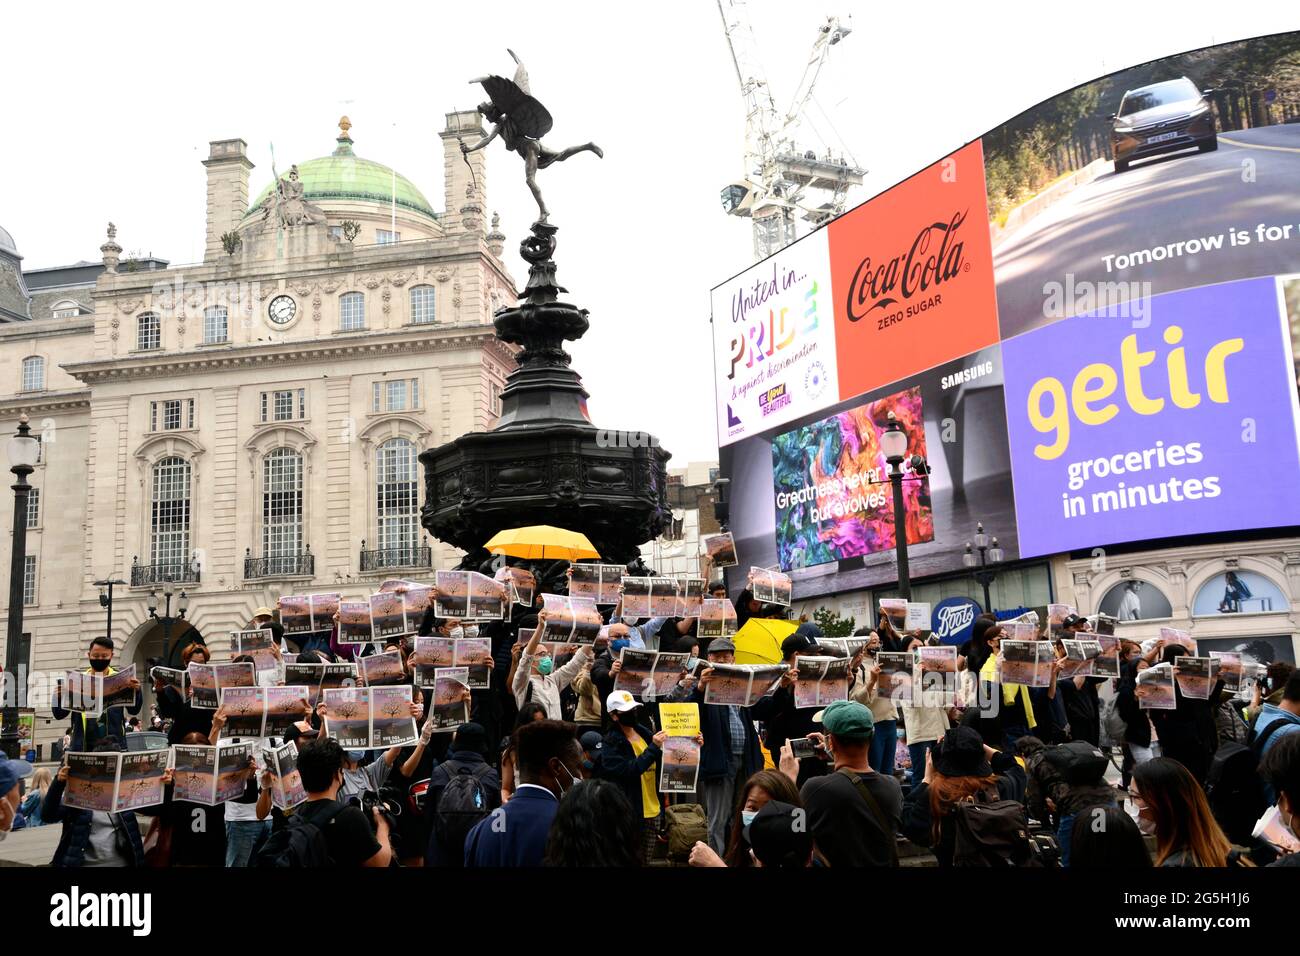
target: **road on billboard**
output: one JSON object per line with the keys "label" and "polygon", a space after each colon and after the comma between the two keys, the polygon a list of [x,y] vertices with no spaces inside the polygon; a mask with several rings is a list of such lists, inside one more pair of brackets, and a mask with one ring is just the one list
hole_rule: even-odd
{"label": "road on billboard", "polygon": [[[1108,172],[1085,184],[1002,240],[994,251],[1003,338],[1013,336],[1043,324],[1044,281],[1073,274],[1075,282],[1151,282],[1150,295],[1258,275],[1283,274],[1295,270],[1300,251],[1300,123],[1220,132],[1216,152],[1187,152],[1140,162],[1123,173]],[[1232,230],[1247,230],[1252,241],[1236,255],[1227,240],[1219,252],[1184,257],[1179,268],[1171,268],[1172,260],[1107,271],[1105,257],[1161,245],[1182,239],[1225,236]],[[1257,222],[1291,223],[1290,238],[1261,244],[1254,232]]]}

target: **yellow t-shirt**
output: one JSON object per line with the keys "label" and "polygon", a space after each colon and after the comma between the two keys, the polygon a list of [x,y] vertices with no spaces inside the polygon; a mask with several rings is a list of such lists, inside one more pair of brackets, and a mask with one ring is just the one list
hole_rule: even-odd
{"label": "yellow t-shirt", "polygon": [[[652,767],[644,772],[641,777],[641,785],[643,808],[643,817],[649,819],[657,818],[660,811],[658,791],[654,768]],[[647,749],[647,745],[639,734],[633,734],[630,740],[635,755],[639,758]]]}

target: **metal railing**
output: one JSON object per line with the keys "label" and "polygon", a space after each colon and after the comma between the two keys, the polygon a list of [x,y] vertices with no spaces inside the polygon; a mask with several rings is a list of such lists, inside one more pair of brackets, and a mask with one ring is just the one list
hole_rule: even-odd
{"label": "metal railing", "polygon": [[180,583],[187,584],[200,582],[201,575],[196,561],[178,561],[148,565],[140,565],[136,556],[131,565],[130,583],[131,587],[149,586],[168,583]]}
{"label": "metal railing", "polygon": [[252,557],[250,548],[246,553],[244,564],[244,579],[252,579],[281,576],[314,576],[314,557],[309,546],[304,552],[258,557]]}
{"label": "metal railing", "polygon": [[363,539],[359,565],[361,573],[398,568],[430,568],[432,564],[432,548],[427,545],[415,545],[399,547],[367,550]]}

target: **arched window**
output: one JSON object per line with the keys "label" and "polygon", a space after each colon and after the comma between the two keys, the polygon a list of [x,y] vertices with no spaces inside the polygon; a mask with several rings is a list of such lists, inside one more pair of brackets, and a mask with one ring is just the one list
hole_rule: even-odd
{"label": "arched window", "polygon": [[191,467],[189,462],[179,457],[167,457],[153,465],[151,529],[151,565],[178,565],[182,571],[187,564],[190,553]]}
{"label": "arched window", "polygon": [[1234,613],[1289,612],[1291,603],[1282,592],[1271,580],[1255,572],[1236,570],[1217,575],[1204,583],[1198,590],[1193,603],[1192,614],[1196,616]]}
{"label": "arched window", "polygon": [[289,448],[278,448],[265,455],[264,463],[262,545],[264,558],[297,556],[303,549],[303,461],[301,455]]}
{"label": "arched window", "polygon": [[365,315],[364,294],[357,292],[349,292],[340,297],[340,330],[350,330],[363,329],[365,325]]}
{"label": "arched window", "polygon": [[433,286],[422,285],[413,287],[410,291],[411,317],[412,324],[432,324],[435,320],[435,290]]}
{"label": "arched window", "polygon": [[1125,621],[1146,620],[1172,617],[1172,608],[1169,600],[1153,583],[1133,577],[1118,583],[1109,588],[1103,597],[1098,608],[1101,613]]}
{"label": "arched window", "polygon": [[206,309],[204,313],[204,344],[211,344],[225,343],[228,339],[228,312],[225,306],[213,306]]}
{"label": "arched window", "polygon": [[380,550],[400,549],[408,550],[416,548],[419,530],[418,509],[418,476],[415,445],[405,438],[393,438],[380,445],[376,452],[376,473],[378,546]]}
{"label": "arched window", "polygon": [[137,318],[137,350],[159,349],[161,345],[160,336],[161,327],[159,314],[151,312],[141,313]]}
{"label": "arched window", "polygon": [[33,391],[45,389],[45,359],[40,356],[30,356],[22,360],[22,391]]}

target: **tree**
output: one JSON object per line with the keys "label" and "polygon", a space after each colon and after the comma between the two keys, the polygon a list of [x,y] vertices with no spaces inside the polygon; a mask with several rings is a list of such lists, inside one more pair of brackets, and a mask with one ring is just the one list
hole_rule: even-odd
{"label": "tree", "polygon": [[813,614],[814,623],[819,626],[827,637],[849,637],[857,626],[854,617],[843,618],[833,611],[824,607],[819,607]]}

